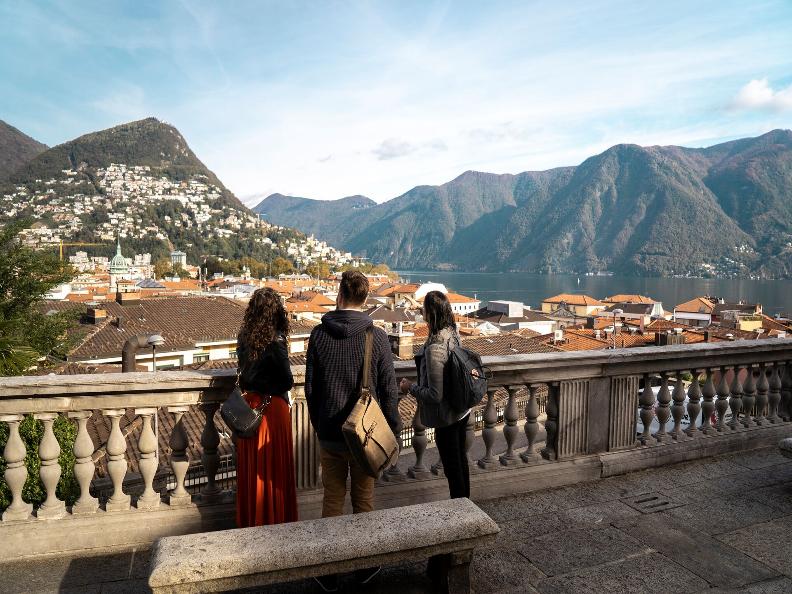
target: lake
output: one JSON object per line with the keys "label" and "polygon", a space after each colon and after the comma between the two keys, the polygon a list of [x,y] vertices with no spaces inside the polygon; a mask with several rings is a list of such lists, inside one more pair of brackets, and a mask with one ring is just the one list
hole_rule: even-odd
{"label": "lake", "polygon": [[606,276],[545,275],[524,273],[484,273],[417,271],[396,271],[408,282],[439,282],[456,292],[475,297],[485,302],[496,299],[520,301],[537,309],[542,299],[561,293],[583,293],[599,299],[620,293],[645,295],[662,302],[667,311],[673,310],[674,306],[698,296],[709,295],[722,297],[728,301],[744,300],[761,303],[765,314],[772,316],[778,313],[792,314],[792,281],[736,279],[670,278],[651,278]]}

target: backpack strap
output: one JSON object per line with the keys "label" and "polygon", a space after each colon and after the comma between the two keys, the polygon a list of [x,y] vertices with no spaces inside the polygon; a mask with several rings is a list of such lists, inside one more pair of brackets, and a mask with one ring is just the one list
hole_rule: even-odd
{"label": "backpack strap", "polygon": [[371,363],[371,359],[373,343],[373,326],[369,326],[366,330],[364,348],[364,358],[362,374],[363,374],[361,382],[361,390],[369,390]]}

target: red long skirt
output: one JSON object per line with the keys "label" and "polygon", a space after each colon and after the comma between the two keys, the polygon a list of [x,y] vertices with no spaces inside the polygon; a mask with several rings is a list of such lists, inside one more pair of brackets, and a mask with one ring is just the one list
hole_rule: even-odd
{"label": "red long skirt", "polygon": [[[238,528],[292,522],[298,519],[290,410],[284,398],[274,396],[265,411],[257,436],[237,439],[236,445],[237,457],[236,467],[237,477],[236,517]],[[254,392],[249,392],[244,396],[251,407],[260,406],[263,396]]]}

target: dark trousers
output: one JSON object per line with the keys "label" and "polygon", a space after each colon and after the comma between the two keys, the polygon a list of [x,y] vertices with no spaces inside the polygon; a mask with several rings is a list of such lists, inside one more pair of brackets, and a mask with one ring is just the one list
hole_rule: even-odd
{"label": "dark trousers", "polygon": [[466,427],[469,415],[449,426],[435,429],[435,437],[437,446],[443,466],[443,470],[448,481],[451,498],[470,497],[469,467],[465,450],[465,441]]}

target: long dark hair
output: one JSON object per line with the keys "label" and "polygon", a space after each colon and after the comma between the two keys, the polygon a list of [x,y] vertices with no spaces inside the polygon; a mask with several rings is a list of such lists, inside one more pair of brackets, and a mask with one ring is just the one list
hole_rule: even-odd
{"label": "long dark hair", "polygon": [[449,327],[456,330],[456,325],[451,305],[446,295],[439,291],[429,291],[424,298],[423,309],[424,320],[428,323],[430,337],[438,333],[445,328]]}
{"label": "long dark hair", "polygon": [[261,355],[268,345],[281,335],[287,338],[289,330],[289,322],[287,313],[280,296],[274,289],[268,287],[255,290],[251,298],[244,315],[244,319],[238,335],[238,343],[248,349],[252,360]]}

